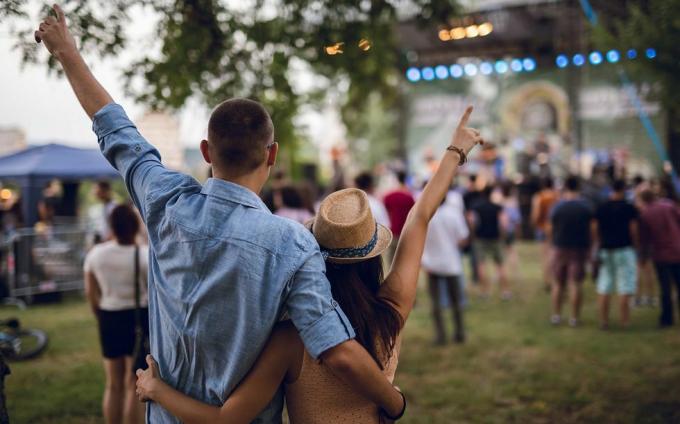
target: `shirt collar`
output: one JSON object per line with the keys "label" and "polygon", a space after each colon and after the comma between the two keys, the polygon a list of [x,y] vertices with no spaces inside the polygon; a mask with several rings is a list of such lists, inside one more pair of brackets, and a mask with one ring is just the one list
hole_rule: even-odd
{"label": "shirt collar", "polygon": [[206,195],[211,196],[241,204],[253,208],[269,211],[268,207],[267,207],[257,194],[245,187],[228,181],[214,178],[209,178],[203,186],[201,193]]}

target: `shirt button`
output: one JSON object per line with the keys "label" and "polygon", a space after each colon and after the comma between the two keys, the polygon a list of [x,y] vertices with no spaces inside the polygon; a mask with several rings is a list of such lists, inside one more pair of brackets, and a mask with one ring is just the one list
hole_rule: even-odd
{"label": "shirt button", "polygon": [[337,307],[338,305],[338,303],[337,302],[333,300],[331,303],[333,307]]}
{"label": "shirt button", "polygon": [[140,145],[136,145],[134,148],[134,149],[136,152],[140,152],[141,151],[141,147]]}

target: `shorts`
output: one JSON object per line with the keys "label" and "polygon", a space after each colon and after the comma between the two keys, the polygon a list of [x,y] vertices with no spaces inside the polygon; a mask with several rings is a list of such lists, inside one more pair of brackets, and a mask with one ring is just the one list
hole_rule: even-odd
{"label": "shorts", "polygon": [[[114,359],[125,356],[132,356],[135,345],[135,309],[127,309],[118,311],[111,311],[99,310],[98,315],[99,334],[103,357],[109,359]],[[148,319],[148,308],[141,308],[141,325],[147,336],[149,332]]]}
{"label": "shorts", "polygon": [[485,261],[487,257],[491,257],[494,261],[498,265],[502,264],[503,260],[503,256],[502,252],[501,241],[494,239],[476,239],[474,242],[475,246],[474,247],[479,262]]}
{"label": "shorts", "polygon": [[552,260],[553,264],[553,271],[556,282],[562,285],[569,281],[573,281],[577,283],[582,283],[585,278],[585,269],[588,258],[589,248],[565,248],[555,247],[553,250]]}
{"label": "shorts", "polygon": [[616,284],[616,290],[619,295],[631,295],[635,294],[637,287],[637,260],[635,250],[631,247],[616,249],[604,249],[600,251],[599,255],[601,262],[597,283],[597,293],[603,295],[608,294],[612,294]]}

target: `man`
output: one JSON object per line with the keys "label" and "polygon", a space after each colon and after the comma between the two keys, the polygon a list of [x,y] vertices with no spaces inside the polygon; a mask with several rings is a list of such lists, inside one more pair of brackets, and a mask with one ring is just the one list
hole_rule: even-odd
{"label": "man", "polygon": [[390,219],[384,204],[377,198],[374,195],[375,186],[373,173],[366,171],[357,175],[354,180],[356,188],[365,191],[367,194],[371,211],[377,223],[390,228]]}
{"label": "man", "polygon": [[489,277],[485,269],[486,259],[492,259],[495,264],[503,300],[510,300],[511,294],[504,265],[502,240],[506,239],[503,231],[508,227],[507,218],[501,206],[491,201],[493,186],[487,186],[482,190],[481,195],[476,202],[471,205],[468,214],[468,220],[474,229],[474,247],[477,257],[477,270],[482,296],[487,297],[490,293]]}
{"label": "man", "polygon": [[550,291],[552,284],[552,270],[550,269],[552,260],[552,247],[550,242],[547,237],[547,232],[549,225],[550,212],[558,199],[558,194],[554,187],[553,179],[549,177],[541,179],[541,189],[532,197],[531,217],[531,221],[536,233],[536,238],[541,244],[541,259],[544,284],[546,291]]}
{"label": "man", "polygon": [[[323,361],[329,369],[358,393],[378,404],[387,415],[396,416],[406,406],[402,395],[389,384],[367,352],[355,341],[352,327],[332,297],[326,277],[323,258],[311,233],[295,222],[272,215],[257,195],[267,179],[276,159],[278,146],[273,140],[273,125],[267,112],[259,103],[244,99],[226,100],[213,111],[208,126],[208,137],[199,144],[203,157],[212,167],[214,177],[203,186],[189,176],[164,168],[156,149],[143,139],[131,121],[93,76],[79,53],[68,29],[63,11],[55,5],[56,18],[48,17],[35,33],[62,67],[81,105],[91,119],[103,154],[123,176],[128,190],[148,227],[150,247],[149,305],[151,352],[158,361],[161,375],[168,383],[194,398],[220,406],[251,367],[268,338],[274,325],[286,311],[297,328],[310,355]],[[258,418],[259,422],[281,423],[282,398],[280,392]],[[178,422],[157,405],[150,403],[146,418],[151,422]]]}
{"label": "man", "polygon": [[680,206],[667,199],[657,199],[654,193],[648,189],[641,191],[640,197],[642,208],[640,215],[640,234],[642,245],[650,249],[651,257],[656,269],[661,293],[661,313],[658,325],[662,328],[672,326],[674,322],[674,314],[672,302],[672,283],[675,282],[678,299],[680,304]]}
{"label": "man", "polygon": [[415,199],[406,185],[406,179],[407,175],[405,171],[400,170],[395,173],[398,181],[398,187],[386,195],[383,200],[386,209],[389,217],[390,227],[394,237],[389,249],[390,262],[393,259],[401,232],[411,209],[415,203]]}
{"label": "man", "polygon": [[624,180],[616,180],[613,184],[610,199],[599,207],[596,213],[596,219],[600,244],[600,253],[601,265],[599,270],[597,283],[598,301],[600,317],[600,327],[605,331],[609,326],[609,309],[610,297],[615,287],[619,297],[622,327],[628,327],[630,320],[630,299],[636,293],[637,263],[635,250],[637,246],[638,228],[638,213],[636,208],[626,200],[626,185]]}
{"label": "man", "polygon": [[441,282],[445,283],[443,292],[447,295],[452,309],[454,332],[453,341],[462,344],[465,340],[465,334],[463,321],[461,276],[463,272],[460,249],[467,241],[469,232],[463,213],[462,202],[451,201],[447,198],[437,211],[430,222],[421,263],[423,268],[428,274],[428,288],[431,299],[432,314],[435,326],[435,344],[442,345],[446,343],[445,328],[442,316]]}
{"label": "man", "polygon": [[585,264],[589,259],[591,237],[593,212],[590,205],[580,197],[580,182],[577,176],[569,176],[565,182],[565,190],[561,199],[555,206],[551,214],[549,233],[554,247],[553,260],[554,277],[552,291],[552,312],[551,323],[558,326],[561,322],[561,311],[567,287],[569,287],[571,306],[571,316],[569,322],[570,327],[577,327],[579,320],[582,301],[582,284],[585,278]]}
{"label": "man", "polygon": [[95,243],[106,241],[111,238],[111,231],[109,225],[109,217],[116,204],[113,200],[113,197],[110,183],[106,181],[99,181],[95,186],[94,193],[99,203],[91,208],[89,212],[89,216],[94,232]]}
{"label": "man", "polygon": [[[463,195],[463,201],[466,214],[471,210],[472,205],[476,203],[483,196],[477,185],[478,178],[476,174],[470,174],[468,177],[468,182]],[[472,284],[479,284],[478,266],[478,259],[476,250],[474,244],[474,231],[470,236],[470,241],[465,248],[463,252],[469,255],[471,274]]]}

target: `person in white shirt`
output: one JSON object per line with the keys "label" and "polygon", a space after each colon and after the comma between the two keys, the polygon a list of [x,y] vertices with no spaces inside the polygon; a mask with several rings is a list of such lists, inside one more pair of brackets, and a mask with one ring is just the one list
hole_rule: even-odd
{"label": "person in white shirt", "polygon": [[[148,246],[137,246],[135,240],[140,228],[138,216],[130,206],[120,205],[114,208],[110,215],[110,223],[113,239],[97,245],[87,254],[84,264],[84,271],[86,295],[91,308],[97,319],[106,377],[106,383],[103,401],[103,411],[106,422],[144,423],[144,406],[136,400],[133,350],[135,345],[136,307],[136,284],[139,288],[140,324],[148,336],[147,282],[148,268]],[[138,260],[138,272],[135,277],[135,260]]]}
{"label": "person in white shirt", "polygon": [[469,236],[469,230],[464,216],[462,201],[454,197],[444,201],[435,214],[431,221],[429,226],[421,265],[428,275],[428,287],[431,300],[433,318],[435,326],[435,343],[441,345],[446,343],[444,324],[442,317],[442,303],[440,297],[440,281],[444,282],[449,299],[453,314],[454,332],[453,340],[457,343],[464,343],[465,337],[461,299],[462,297],[460,279],[463,272],[460,247],[466,243]]}
{"label": "person in white shirt", "polygon": [[369,205],[372,213],[377,223],[389,228],[391,227],[388,213],[382,201],[374,196],[375,183],[373,174],[367,171],[365,171],[357,175],[354,180],[356,188],[364,191],[368,195]]}

